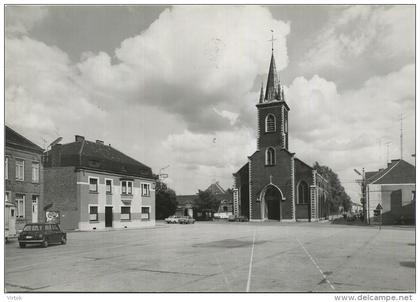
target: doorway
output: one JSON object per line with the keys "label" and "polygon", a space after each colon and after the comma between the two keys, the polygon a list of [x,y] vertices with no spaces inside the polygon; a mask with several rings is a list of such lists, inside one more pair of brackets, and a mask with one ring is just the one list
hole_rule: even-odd
{"label": "doorway", "polygon": [[265,203],[265,217],[266,217],[271,220],[280,220],[281,214],[280,204],[281,202],[281,194],[279,190],[277,188],[273,186],[269,186],[266,190],[264,197]]}
{"label": "doorway", "polygon": [[32,223],[37,223],[38,221],[38,201],[39,197],[34,195],[33,197],[32,195]]}
{"label": "doorway", "polygon": [[105,206],[105,227],[112,227],[113,216],[112,207],[113,206]]}

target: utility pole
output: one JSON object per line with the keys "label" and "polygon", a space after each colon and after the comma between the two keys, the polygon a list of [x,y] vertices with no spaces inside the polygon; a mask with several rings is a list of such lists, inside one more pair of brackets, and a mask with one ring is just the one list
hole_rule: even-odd
{"label": "utility pole", "polygon": [[400,152],[401,152],[400,157],[401,161],[403,158],[403,121],[402,123],[403,119],[403,115],[401,112],[400,119]]}

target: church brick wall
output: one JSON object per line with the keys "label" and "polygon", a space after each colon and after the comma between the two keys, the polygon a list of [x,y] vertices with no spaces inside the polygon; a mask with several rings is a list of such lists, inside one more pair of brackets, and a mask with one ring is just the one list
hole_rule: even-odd
{"label": "church brick wall", "polygon": [[272,183],[281,189],[281,191],[286,200],[281,202],[282,219],[292,219],[293,217],[292,208],[293,210],[292,198],[291,165],[291,155],[286,151],[280,149],[280,147],[275,147],[276,155],[276,165],[272,166],[265,166],[265,149],[263,148],[260,152],[256,152],[252,157],[252,162],[251,174],[252,184],[251,182],[252,190],[252,219],[262,219],[261,206],[260,202],[256,202],[259,197],[262,190],[266,185],[270,184],[270,174],[272,177]]}

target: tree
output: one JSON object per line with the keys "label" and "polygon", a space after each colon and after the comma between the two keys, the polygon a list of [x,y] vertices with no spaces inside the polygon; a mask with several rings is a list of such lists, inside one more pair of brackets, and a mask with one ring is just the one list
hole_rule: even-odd
{"label": "tree", "polygon": [[338,176],[332,169],[327,166],[322,166],[317,162],[315,162],[314,167],[321,176],[325,178],[328,182],[329,188],[329,194],[327,200],[329,204],[331,213],[337,213],[339,208],[341,205],[346,211],[351,209],[351,200],[349,196],[345,191],[344,187],[342,186]]}
{"label": "tree", "polygon": [[216,197],[215,195],[208,191],[203,191],[199,190],[197,196],[194,200],[194,207],[199,211],[208,211],[217,212],[220,202]]}
{"label": "tree", "polygon": [[178,203],[177,203],[175,191],[171,189],[164,183],[160,181],[156,181],[156,219],[163,219],[168,217],[174,214],[177,208]]}

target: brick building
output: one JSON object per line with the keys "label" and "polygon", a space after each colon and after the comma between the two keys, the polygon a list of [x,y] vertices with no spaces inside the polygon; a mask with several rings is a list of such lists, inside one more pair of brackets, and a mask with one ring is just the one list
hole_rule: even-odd
{"label": "brick building", "polygon": [[379,205],[382,209],[382,224],[397,224],[401,223],[408,224],[415,224],[415,203],[416,181],[416,174],[415,167],[409,163],[401,159],[399,160],[392,160],[385,169],[381,169],[378,171],[370,171],[365,174],[367,186],[366,190],[367,196],[368,214],[369,222],[373,223],[380,218],[375,216],[374,211]]}
{"label": "brick building", "polygon": [[155,177],[149,167],[137,161],[99,140],[95,142],[87,141],[84,137],[76,135],[74,142],[66,144],[55,144],[44,156],[45,195],[44,202],[45,206],[49,207],[48,211],[58,213],[61,226],[65,229],[91,230],[109,228],[131,228],[155,225]]}
{"label": "brick building", "polygon": [[15,226],[18,230],[23,228],[26,223],[42,221],[42,214],[40,210],[40,205],[42,204],[43,190],[42,155],[43,149],[7,126],[5,128],[5,222],[12,227],[8,220],[16,222]]}
{"label": "brick building", "polygon": [[265,92],[261,86],[260,100],[257,106],[258,122],[257,149],[255,153],[248,157],[248,162],[234,174],[234,189],[233,196],[234,214],[238,216],[245,216],[252,220],[259,221],[264,220],[295,221],[299,220],[312,221],[326,218],[328,214],[327,198],[328,190],[328,182],[313,168],[296,157],[295,153],[289,152],[289,143],[288,114],[290,109],[284,97],[284,91],[278,79],[273,52],[272,54]]}

